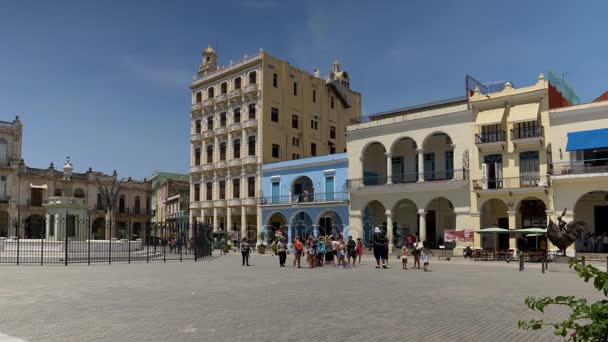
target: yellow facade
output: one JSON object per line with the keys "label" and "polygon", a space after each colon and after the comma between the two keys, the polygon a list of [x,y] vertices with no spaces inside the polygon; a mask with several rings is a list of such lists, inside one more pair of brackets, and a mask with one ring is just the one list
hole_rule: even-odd
{"label": "yellow facade", "polygon": [[[546,227],[548,216],[553,216],[554,210],[549,170],[551,151],[550,144],[548,109],[548,83],[541,74],[535,85],[515,89],[509,82],[501,92],[483,94],[477,91],[469,98],[474,117],[474,137],[476,147],[473,151],[471,165],[471,216],[478,219],[472,220],[472,228],[476,230],[496,226],[510,230],[533,227]],[[507,235],[499,237],[497,242],[490,236],[483,236],[475,241],[475,247],[483,247],[516,248],[516,234],[511,234],[507,243]]]}
{"label": "yellow facade", "polygon": [[217,65],[217,54],[209,47],[203,53],[203,61],[199,69],[199,75],[192,83],[191,192],[191,218],[226,230],[239,229],[241,235],[256,240],[256,226],[261,226],[257,205],[257,198],[262,197],[261,164],[343,152],[346,147],[345,135],[346,125],[359,122],[361,115],[361,95],[350,90],[350,81],[346,72],[340,71],[339,63],[335,63],[332,70],[324,80],[318,72],[310,74],[262,51],[255,55],[224,67]]}

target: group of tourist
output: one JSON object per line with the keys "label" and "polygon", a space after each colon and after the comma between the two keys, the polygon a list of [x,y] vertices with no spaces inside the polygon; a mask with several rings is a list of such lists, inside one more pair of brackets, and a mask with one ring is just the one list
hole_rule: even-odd
{"label": "group of tourist", "polygon": [[598,253],[608,253],[608,233],[599,234],[587,232],[577,241],[577,250],[581,252]]}
{"label": "group of tourist", "polygon": [[[309,268],[322,267],[327,265],[336,266],[340,268],[344,268],[350,266],[355,267],[357,260],[360,263],[363,252],[363,244],[360,238],[355,241],[352,236],[348,236],[348,241],[345,242],[342,236],[338,237],[332,236],[321,236],[317,237],[310,235],[304,243],[299,236],[294,239],[293,247],[294,255],[293,267],[301,268],[302,258],[304,255]],[[286,258],[288,246],[283,236],[276,242],[278,249],[280,267],[285,267]]]}
{"label": "group of tourist", "polygon": [[[272,248],[279,257],[279,267],[286,267],[288,251],[294,251],[293,268],[302,268],[303,261],[311,268],[330,266],[341,268],[360,266],[364,246],[361,238],[354,239],[351,235],[346,242],[342,236],[329,235],[316,237],[311,234],[304,242],[300,236],[295,237],[292,243],[287,243],[286,238],[279,234],[278,239],[273,243]],[[408,256],[412,256],[414,260],[413,268],[421,269],[421,260],[425,271],[427,271],[432,253],[426,240],[422,243],[413,235],[408,237],[398,257],[402,262],[402,269],[407,270]],[[376,261],[376,268],[388,269],[389,241],[384,231],[376,227],[372,236],[372,244],[373,254]],[[251,247],[246,238],[242,238],[240,245],[243,266],[249,266],[249,260]]]}

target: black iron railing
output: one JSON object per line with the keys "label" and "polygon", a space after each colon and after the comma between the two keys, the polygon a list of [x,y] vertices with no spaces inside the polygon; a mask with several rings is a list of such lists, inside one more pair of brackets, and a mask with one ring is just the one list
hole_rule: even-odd
{"label": "black iron railing", "polygon": [[10,220],[8,232],[0,231],[0,264],[62,264],[66,266],[70,264],[126,262],[146,262],[200,260],[211,256],[213,243],[212,226],[203,224],[189,224],[185,221],[177,221],[164,224],[155,224],[148,222],[130,222],[125,225],[113,225],[95,220],[75,220],[62,217],[49,222],[45,220]]}
{"label": "black iron railing", "polygon": [[608,158],[603,159],[575,160],[574,161],[562,162],[553,163],[553,175],[587,174],[600,173],[604,173],[608,172]]}
{"label": "black iron railing", "polygon": [[502,142],[506,141],[506,134],[504,130],[499,130],[501,131],[491,131],[483,132],[475,134],[475,143],[478,144],[484,144],[489,143]]}
{"label": "black iron railing", "polygon": [[291,195],[269,196],[261,198],[258,201],[260,205],[287,204],[295,204],[318,203],[323,202],[342,201],[346,201],[348,198],[348,192],[333,192],[331,193],[319,193],[299,194]]}
{"label": "black iron railing", "polygon": [[473,190],[495,190],[502,189],[525,188],[549,187],[551,185],[549,176],[543,176],[540,175],[536,176],[507,177],[497,178],[490,178],[473,180]]}
{"label": "black iron railing", "polygon": [[544,129],[542,125],[538,126],[515,128],[511,129],[511,139],[514,140],[543,137],[544,135]]}
{"label": "black iron railing", "polygon": [[[446,181],[469,180],[469,173],[468,169],[453,169],[451,170],[443,170],[429,171],[422,173],[400,174],[395,174],[391,175],[392,184],[415,183],[422,180],[427,182],[440,181]],[[348,185],[349,189],[353,189],[371,186],[387,185],[388,176],[384,175],[377,176],[348,180]]]}

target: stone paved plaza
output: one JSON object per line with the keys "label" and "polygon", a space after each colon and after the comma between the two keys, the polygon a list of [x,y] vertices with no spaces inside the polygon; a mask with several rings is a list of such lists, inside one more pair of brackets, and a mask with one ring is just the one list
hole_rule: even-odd
{"label": "stone paved plaza", "polygon": [[[538,266],[528,266],[525,272],[518,272],[516,264],[433,260],[432,272],[402,271],[396,259],[391,260],[392,268],[388,270],[374,270],[369,259],[359,268],[342,270],[326,268],[312,270],[306,269],[278,268],[277,257],[252,255],[253,267],[241,267],[238,255],[232,254],[201,262],[96,265],[92,266],[0,266],[0,341],[12,341],[6,335],[29,341],[324,341],[357,341],[402,340],[415,337],[427,341],[459,341],[470,338],[476,341],[544,341],[557,340],[550,330],[526,333],[517,329],[517,320],[542,316],[528,311],[523,302],[526,295],[581,295],[593,298],[598,297],[591,286],[580,281],[574,273],[541,273]],[[564,311],[549,310],[545,318],[563,317]]]}

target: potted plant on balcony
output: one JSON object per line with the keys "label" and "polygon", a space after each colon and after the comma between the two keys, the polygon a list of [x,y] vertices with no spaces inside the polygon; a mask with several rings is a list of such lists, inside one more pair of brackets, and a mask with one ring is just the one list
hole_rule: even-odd
{"label": "potted plant on balcony", "polygon": [[258,253],[261,254],[265,254],[266,246],[264,243],[264,242],[267,238],[267,233],[263,231],[259,233],[258,237],[261,242],[257,245]]}

